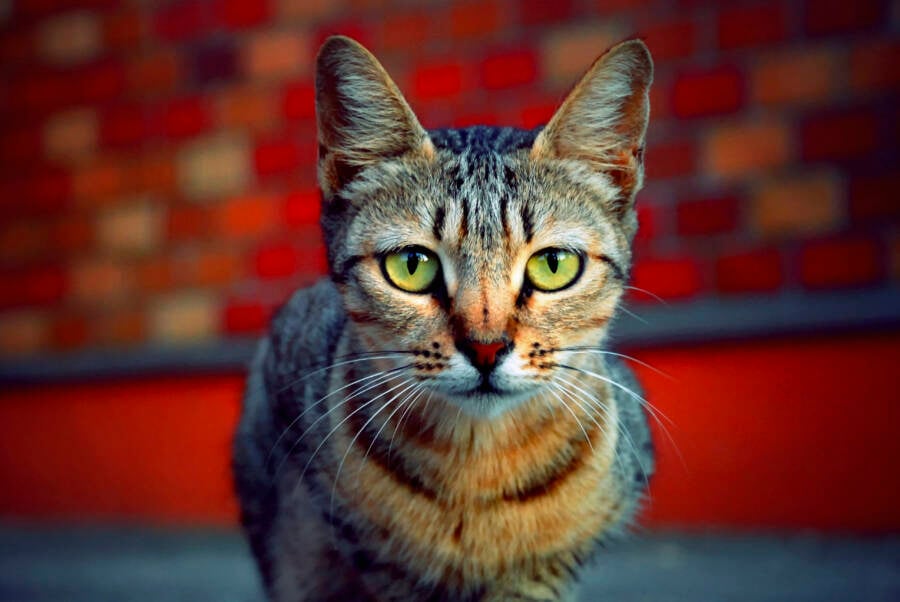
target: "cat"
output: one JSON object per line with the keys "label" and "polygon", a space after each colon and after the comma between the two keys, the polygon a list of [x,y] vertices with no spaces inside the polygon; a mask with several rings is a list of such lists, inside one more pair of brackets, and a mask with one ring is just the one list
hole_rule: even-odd
{"label": "cat", "polygon": [[354,40],[338,36],[325,41],[316,60],[316,97],[322,218],[331,277],[296,293],[277,315],[252,364],[234,446],[233,466],[245,530],[272,601],[405,601],[572,600],[577,572],[600,544],[623,532],[633,518],[653,470],[653,448],[638,386],[628,370],[601,346],[628,279],[636,222],[634,199],[643,179],[643,152],[653,68],[648,48],[639,40],[624,41],[598,58],[545,127],[532,130],[480,126],[426,132],[378,60]]}

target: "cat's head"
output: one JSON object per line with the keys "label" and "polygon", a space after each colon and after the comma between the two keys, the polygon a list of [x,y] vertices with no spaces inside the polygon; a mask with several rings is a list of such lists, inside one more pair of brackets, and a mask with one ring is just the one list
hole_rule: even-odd
{"label": "cat's head", "polygon": [[649,112],[648,91],[652,78],[652,62],[644,44],[636,40],[620,43],[598,59],[564,101],[547,126],[539,131],[484,127],[426,132],[378,60],[356,42],[345,37],[329,38],[318,56],[316,80],[320,184],[323,194],[323,223],[332,278],[340,286],[348,314],[368,349],[407,353],[417,377],[471,414],[494,415],[545,388],[573,347],[599,344],[623,292],[631,263],[630,244],[637,226],[633,203],[642,182],[644,137]]}

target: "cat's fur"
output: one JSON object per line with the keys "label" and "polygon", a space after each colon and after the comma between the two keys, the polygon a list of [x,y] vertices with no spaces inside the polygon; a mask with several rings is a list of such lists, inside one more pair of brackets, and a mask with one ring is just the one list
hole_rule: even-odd
{"label": "cat's fur", "polygon": [[[599,543],[622,530],[633,515],[653,466],[652,448],[637,385],[626,368],[598,349],[627,281],[636,224],[633,202],[642,180],[642,156],[652,65],[646,47],[638,40],[620,44],[597,60],[542,131],[484,127],[426,132],[380,64],[353,40],[339,37],[328,39],[318,57],[316,87],[324,229],[332,278],[297,293],[278,314],[253,363],[235,444],[234,464],[243,522],[273,601],[325,600],[571,600],[574,576]],[[412,245],[424,246],[441,258],[440,284],[429,294],[407,293],[389,284],[379,262],[385,253]],[[524,282],[525,263],[532,254],[548,247],[570,248],[584,256],[583,272],[572,286],[555,292],[540,292]],[[500,350],[492,370],[476,369],[473,350],[494,342]]]}

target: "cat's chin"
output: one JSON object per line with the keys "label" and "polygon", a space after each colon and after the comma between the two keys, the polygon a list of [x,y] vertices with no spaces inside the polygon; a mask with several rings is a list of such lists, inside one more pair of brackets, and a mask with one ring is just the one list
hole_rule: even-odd
{"label": "cat's chin", "polygon": [[533,398],[537,390],[517,391],[503,391],[491,386],[491,390],[487,390],[483,387],[476,387],[466,393],[445,393],[444,395],[447,401],[457,406],[464,412],[472,417],[490,419],[495,418]]}

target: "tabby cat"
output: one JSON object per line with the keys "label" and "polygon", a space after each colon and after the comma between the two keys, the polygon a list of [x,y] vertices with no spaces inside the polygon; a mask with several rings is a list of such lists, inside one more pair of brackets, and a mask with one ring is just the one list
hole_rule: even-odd
{"label": "tabby cat", "polygon": [[596,61],[544,128],[533,130],[487,127],[425,131],[384,69],[366,49],[347,37],[331,37],[317,55],[316,87],[322,222],[331,278],[296,293],[276,316],[251,368],[234,450],[234,468],[243,522],[272,601],[403,601],[572,600],[577,571],[601,543],[622,532],[632,518],[653,468],[652,448],[638,387],[628,371],[600,346],[628,279],[636,220],[633,202],[643,178],[642,158],[653,66],[646,45],[634,39],[615,46]]}

